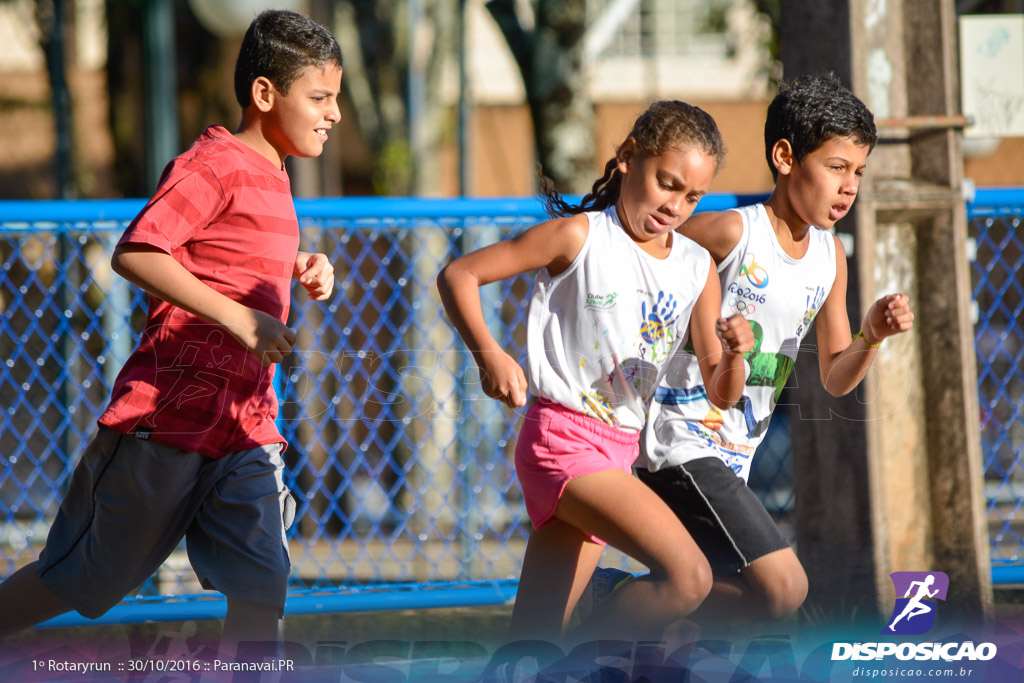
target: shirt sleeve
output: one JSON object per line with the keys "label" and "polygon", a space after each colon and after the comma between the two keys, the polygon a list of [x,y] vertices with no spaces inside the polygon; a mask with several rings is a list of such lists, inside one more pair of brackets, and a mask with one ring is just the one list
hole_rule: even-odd
{"label": "shirt sleeve", "polygon": [[148,244],[169,253],[187,242],[215,219],[225,206],[226,200],[224,188],[216,174],[205,164],[194,165],[180,164],[176,159],[165,172],[156,193],[128,227],[120,239],[119,244]]}

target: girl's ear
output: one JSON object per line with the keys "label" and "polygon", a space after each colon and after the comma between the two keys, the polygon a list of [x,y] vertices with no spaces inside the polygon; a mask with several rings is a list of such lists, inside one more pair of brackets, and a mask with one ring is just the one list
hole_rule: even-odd
{"label": "girl's ear", "polygon": [[250,95],[251,103],[261,112],[265,113],[271,110],[276,92],[273,84],[267,77],[262,76],[255,78],[251,86]]}
{"label": "girl's ear", "polygon": [[792,147],[788,139],[784,138],[779,140],[773,145],[771,155],[772,162],[779,174],[784,175],[788,175],[796,161],[793,155]]}
{"label": "girl's ear", "polygon": [[624,174],[628,172],[629,163],[635,154],[635,148],[636,144],[634,138],[628,137],[619,147],[616,154],[616,163],[618,171]]}

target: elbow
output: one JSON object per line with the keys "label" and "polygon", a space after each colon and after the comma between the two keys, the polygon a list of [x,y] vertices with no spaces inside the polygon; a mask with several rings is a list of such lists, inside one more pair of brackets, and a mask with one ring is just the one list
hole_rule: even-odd
{"label": "elbow", "polygon": [[725,400],[720,398],[712,399],[709,397],[710,402],[717,408],[721,410],[728,410],[734,407],[738,402],[738,400]]}
{"label": "elbow", "polygon": [[829,376],[824,373],[820,377],[822,386],[829,395],[835,398],[839,398],[851,392],[854,386],[845,386],[833,381],[829,381]]}
{"label": "elbow", "polygon": [[734,399],[728,396],[724,396],[720,393],[716,391],[708,392],[708,400],[712,405],[721,410],[727,410],[733,408],[739,401],[742,395],[738,394]]}
{"label": "elbow", "polygon": [[470,285],[479,287],[479,283],[467,277],[467,272],[463,266],[456,260],[443,267],[439,272],[436,278],[436,285],[443,302],[450,300],[461,287]]}
{"label": "elbow", "polygon": [[451,271],[450,273],[451,264],[448,264],[439,271],[435,281],[437,288],[443,299],[451,290]]}
{"label": "elbow", "polygon": [[115,273],[123,278],[127,279],[126,273],[129,271],[125,263],[124,253],[119,246],[115,250],[110,261],[110,266],[114,273]]}

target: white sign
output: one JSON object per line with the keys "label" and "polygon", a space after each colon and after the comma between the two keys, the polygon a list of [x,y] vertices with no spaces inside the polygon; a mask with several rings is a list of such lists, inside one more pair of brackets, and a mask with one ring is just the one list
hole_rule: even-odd
{"label": "white sign", "polygon": [[965,129],[965,138],[1024,136],[1024,15],[969,15],[960,17],[961,96],[963,114],[974,119],[974,124]]}

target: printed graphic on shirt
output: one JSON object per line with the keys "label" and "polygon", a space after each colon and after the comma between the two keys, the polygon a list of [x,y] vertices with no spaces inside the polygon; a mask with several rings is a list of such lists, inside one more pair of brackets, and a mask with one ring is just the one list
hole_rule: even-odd
{"label": "printed graphic on shirt", "polygon": [[[688,430],[701,438],[710,446],[714,447],[721,455],[724,461],[737,475],[741,476],[753,456],[755,449],[749,446],[727,441],[723,436],[721,431],[708,430],[704,421],[700,423],[686,422]],[[705,421],[709,420],[707,415]]]}
{"label": "printed graphic on shirt", "polygon": [[754,314],[759,307],[767,302],[767,295],[763,292],[736,282],[732,282],[727,287],[723,296],[731,312],[738,313],[748,318]]}
{"label": "printed graphic on shirt", "polygon": [[614,424],[614,410],[610,402],[607,397],[597,390],[592,390],[586,393],[580,392],[580,411],[584,414],[602,421],[608,424]]}
{"label": "printed graphic on shirt", "polygon": [[769,280],[768,272],[761,266],[757,264],[755,255],[752,251],[747,253],[741,266],[739,271],[739,275],[745,277],[752,286],[761,289],[767,287]]}
{"label": "printed graphic on shirt", "polygon": [[690,388],[674,388],[660,387],[656,390],[655,399],[658,402],[665,405],[681,405],[708,399],[704,385],[700,385]]}
{"label": "printed graphic on shirt", "polygon": [[[639,345],[640,357],[659,365],[666,360],[672,348],[675,337],[673,324],[678,319],[677,302],[671,293],[666,296],[665,292],[659,291],[656,301],[648,308],[646,301],[641,302],[641,311],[642,319],[639,335],[643,343]],[[650,346],[650,357],[647,356],[647,348],[644,344]]]}
{"label": "printed graphic on shirt", "polygon": [[795,363],[795,357],[781,353],[761,351],[764,335],[763,328],[758,322],[751,320],[750,322],[754,338],[754,348],[744,356],[750,367],[750,373],[746,382],[746,386],[770,386],[775,388],[774,401],[777,401]]}
{"label": "printed graphic on shirt", "polygon": [[748,438],[755,438],[766,432],[770,422],[772,413],[771,409],[764,418],[758,419],[753,412],[753,405],[751,400],[747,395],[743,395],[733,409],[742,412],[747,430],[747,434]]}
{"label": "printed graphic on shirt", "polygon": [[721,411],[716,406],[712,405],[706,413],[704,417],[701,421],[702,425],[709,429],[716,431],[720,430],[724,425],[724,419]]}
{"label": "printed graphic on shirt", "polygon": [[[593,366],[607,368],[603,377],[590,386],[590,390],[579,392],[578,397],[581,412],[610,424],[616,424],[614,409],[635,395],[646,405],[657,386],[661,368],[673,351],[678,334],[676,324],[680,317],[679,302],[673,293],[658,290],[656,294],[638,291],[638,296],[642,297],[640,309],[640,321],[629,343],[635,355],[624,360],[601,353],[602,345],[600,341],[595,341],[591,352],[577,361],[578,369],[585,370]],[[605,310],[614,304],[619,294],[602,295],[587,293],[586,301],[587,308]],[[615,339],[606,348],[616,349]],[[603,334],[612,334],[606,326]]]}
{"label": "printed graphic on shirt", "polygon": [[612,292],[607,294],[591,293],[586,293],[585,307],[589,308],[608,309],[613,307],[618,296],[618,292]]}
{"label": "printed graphic on shirt", "polygon": [[802,338],[811,325],[826,297],[826,289],[820,285],[815,288],[814,294],[808,293],[806,299],[806,310],[801,320],[798,324],[795,334],[798,339]]}
{"label": "printed graphic on shirt", "polygon": [[[754,347],[744,356],[751,370],[744,385],[752,387],[773,387],[774,391],[770,408],[767,415],[759,418],[753,414],[753,401],[745,393],[731,410],[736,410],[743,414],[748,437],[753,438],[761,435],[767,430],[774,406],[777,402],[795,364],[795,356],[782,353],[762,351],[764,335],[763,328],[757,321],[749,320],[754,337]],[[707,398],[705,386],[701,385],[689,390],[659,389],[655,395],[655,400],[662,404],[677,405]],[[710,429],[720,429],[722,425],[720,412],[719,418],[708,420],[707,416],[701,424]],[[783,348],[791,349],[794,355],[798,344],[796,340],[787,340],[783,344]],[[681,351],[691,355],[696,355],[689,338]]]}

